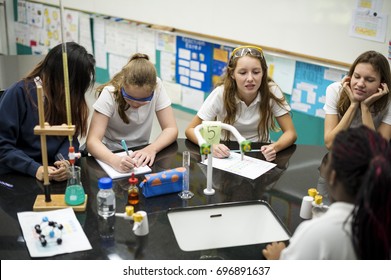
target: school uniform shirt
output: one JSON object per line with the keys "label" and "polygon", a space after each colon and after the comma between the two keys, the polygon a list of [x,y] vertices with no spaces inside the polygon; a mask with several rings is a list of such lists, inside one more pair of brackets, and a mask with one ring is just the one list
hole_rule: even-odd
{"label": "school uniform shirt", "polygon": [[282,251],[279,259],[306,260],[319,260],[326,259],[330,260],[357,259],[351,238],[351,219],[348,218],[354,208],[353,204],[342,202],[333,202],[325,214],[320,217],[307,221],[302,222],[298,227],[290,240],[289,246]]}
{"label": "school uniform shirt", "polygon": [[[335,82],[327,87],[326,92],[326,100],[325,104],[323,108],[326,114],[338,114],[339,118],[343,118],[338,112],[337,108],[337,104],[340,98],[342,86],[340,82]],[[387,107],[382,111],[376,114],[372,112],[371,114],[376,130],[380,125],[383,122],[391,126],[391,107],[390,102]],[[350,127],[357,127],[362,125],[362,117],[361,110],[357,110],[357,112],[353,119],[352,123],[351,123]]]}
{"label": "school uniform shirt", "polygon": [[[243,101],[236,97],[236,103],[237,111],[236,120],[233,125],[245,139],[254,142],[260,142],[261,140],[258,135],[258,125],[260,120],[259,103],[262,102],[260,93],[248,107]],[[215,120],[223,122],[226,115],[226,110],[224,106],[223,98],[224,86],[222,85],[215,88],[206,99],[197,114],[203,121],[213,121]],[[279,117],[287,113],[291,110],[290,106],[285,102],[284,107],[280,107],[274,100],[270,100],[270,106],[274,117]],[[277,85],[273,83],[269,83],[269,87],[272,93],[279,99],[283,97],[283,94]],[[231,132],[230,140],[236,141],[236,139]],[[224,140],[225,131],[221,135],[221,140]],[[270,137],[267,141],[270,142]]]}
{"label": "school uniform shirt", "polygon": [[[37,170],[42,164],[41,143],[40,136],[34,134],[34,127],[39,124],[36,87],[34,82],[25,85],[25,82],[19,81],[5,91],[0,100],[0,174],[5,174],[14,171],[29,175],[35,177]],[[61,153],[66,158],[68,158],[69,146],[68,136],[46,136],[48,160],[49,165],[54,165],[56,153]],[[79,143],[76,136],[73,139],[73,145],[77,152],[79,148]],[[29,89],[29,95],[25,90],[26,85]]]}
{"label": "school uniform shirt", "polygon": [[129,119],[129,124],[124,123],[118,113],[118,105],[115,100],[114,91],[114,87],[110,86],[106,86],[102,91],[99,97],[93,105],[93,108],[98,112],[103,114],[109,118],[108,124],[102,141],[111,151],[122,149],[120,141],[124,139],[129,147],[131,147],[148,144],[152,128],[154,113],[170,106],[171,102],[161,81],[158,77],[157,84],[152,100],[147,104],[136,109],[131,107],[125,111],[125,113]]}

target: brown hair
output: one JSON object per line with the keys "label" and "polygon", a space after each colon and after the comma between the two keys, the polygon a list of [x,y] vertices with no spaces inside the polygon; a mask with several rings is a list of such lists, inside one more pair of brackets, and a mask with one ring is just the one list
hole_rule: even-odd
{"label": "brown hair", "polygon": [[[263,74],[260,88],[259,89],[259,93],[261,96],[261,101],[259,105],[260,118],[258,125],[258,136],[261,142],[266,142],[269,138],[269,124],[271,124],[271,128],[273,131],[277,131],[278,127],[276,123],[270,105],[272,99],[274,101],[283,108],[285,104],[285,97],[278,98],[270,91],[270,87],[274,85],[277,86],[273,80],[267,75],[267,69],[268,69],[265,58],[263,56],[254,56],[249,51],[246,55],[256,58],[260,61]],[[238,93],[236,82],[233,78],[235,68],[236,70],[238,58],[231,56],[230,60],[227,66],[226,72],[219,85],[224,84],[224,92],[223,96],[224,104],[227,114],[223,122],[231,125],[235,123],[237,110],[236,103],[236,97]],[[227,133],[225,140],[229,140],[229,133]]]}
{"label": "brown hair", "polygon": [[[368,63],[372,66],[375,71],[379,73],[381,78],[381,82],[387,84],[388,88],[391,88],[391,75],[390,66],[386,58],[381,54],[375,51],[368,51],[361,54],[354,62],[351,66],[349,70],[348,76],[351,78],[357,65],[361,63]],[[338,113],[343,116],[349,107],[351,102],[347,94],[342,91],[340,98],[337,104]],[[385,109],[388,103],[390,98],[390,94],[388,94],[383,96],[379,99],[373,104],[373,109],[375,113],[378,113]]]}

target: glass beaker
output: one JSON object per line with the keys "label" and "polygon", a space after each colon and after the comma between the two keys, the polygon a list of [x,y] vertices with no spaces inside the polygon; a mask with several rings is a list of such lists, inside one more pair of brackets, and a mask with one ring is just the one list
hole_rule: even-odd
{"label": "glass beaker", "polygon": [[73,206],[82,204],[85,200],[85,194],[84,189],[81,182],[81,168],[78,166],[73,165],[68,167],[68,175],[67,186],[65,192],[65,200],[66,204]]}
{"label": "glass beaker", "polygon": [[185,167],[185,171],[183,175],[183,179],[182,192],[181,191],[178,195],[183,199],[189,199],[193,197],[194,195],[189,189],[189,183],[190,163],[190,159],[191,159],[189,151],[184,151],[183,154],[183,167]]}

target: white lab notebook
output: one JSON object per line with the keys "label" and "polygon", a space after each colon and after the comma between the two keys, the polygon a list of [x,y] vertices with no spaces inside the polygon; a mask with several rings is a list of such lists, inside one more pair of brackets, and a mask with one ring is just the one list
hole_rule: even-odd
{"label": "white lab notebook", "polygon": [[[150,167],[148,166],[141,167],[135,168],[130,172],[128,173],[122,173],[117,171],[113,168],[107,164],[97,159],[96,160],[99,164],[104,170],[110,178],[115,179],[127,177],[131,176],[133,172],[136,175],[141,174],[148,173],[152,171]],[[117,153],[116,154],[121,156],[126,154],[126,152],[124,150],[123,152]],[[129,150],[129,154],[133,152]]]}

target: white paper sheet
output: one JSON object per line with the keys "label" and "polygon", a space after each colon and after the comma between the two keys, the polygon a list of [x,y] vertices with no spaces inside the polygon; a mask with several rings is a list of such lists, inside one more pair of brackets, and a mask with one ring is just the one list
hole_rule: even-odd
{"label": "white paper sheet", "polygon": [[[110,178],[114,179],[126,177],[130,177],[132,174],[133,173],[136,175],[141,174],[148,173],[152,171],[150,167],[148,166],[141,167],[135,168],[130,172],[128,173],[121,173],[117,171],[107,164],[97,159],[96,160],[102,168],[103,168]],[[115,154],[122,156],[125,155],[125,151]],[[131,149],[130,151],[129,149],[129,153],[132,153]]]}
{"label": "white paper sheet", "polygon": [[[72,208],[65,208],[65,209],[40,212],[21,212],[17,213],[19,222],[23,233],[23,236],[31,257],[47,257],[62,254],[88,250],[92,249],[92,247],[75,215]],[[53,228],[42,222],[43,217],[47,217],[47,219],[63,226],[61,233],[55,231],[57,234],[51,238],[49,234],[45,237],[47,244],[44,248],[40,242],[39,237],[35,230],[35,225],[40,225],[43,233]],[[56,241],[60,237],[63,242],[59,245]]]}
{"label": "white paper sheet", "polygon": [[[276,164],[262,160],[250,157],[245,155],[242,161],[241,158],[241,154],[237,153],[231,153],[230,157],[221,159],[214,157],[212,161],[213,167],[216,168],[245,177],[249,178],[254,180],[260,176],[276,166]],[[206,159],[200,163],[207,165],[208,160]]]}

